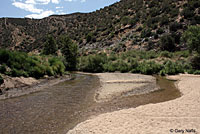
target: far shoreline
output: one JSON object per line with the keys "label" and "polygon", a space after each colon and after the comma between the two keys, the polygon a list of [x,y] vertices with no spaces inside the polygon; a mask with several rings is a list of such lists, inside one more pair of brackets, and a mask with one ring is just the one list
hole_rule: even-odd
{"label": "far shoreline", "polygon": [[41,91],[47,88],[57,84],[61,82],[62,82],[73,79],[70,74],[66,74],[68,75],[64,75],[57,78],[53,77],[54,78],[46,78],[40,79],[33,83],[28,85],[27,83],[27,85],[23,85],[16,88],[11,88],[7,91],[1,95],[0,96],[0,101],[3,100],[4,100],[12,98],[20,97],[26,95],[27,95]]}

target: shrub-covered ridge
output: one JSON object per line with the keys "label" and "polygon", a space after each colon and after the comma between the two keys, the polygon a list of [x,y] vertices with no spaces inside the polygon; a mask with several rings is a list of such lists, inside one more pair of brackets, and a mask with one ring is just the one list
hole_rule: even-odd
{"label": "shrub-covered ridge", "polygon": [[122,51],[132,49],[157,49],[173,51],[185,48],[185,45],[180,42],[180,38],[184,30],[186,30],[189,25],[196,25],[200,24],[200,0],[127,0],[122,0],[112,5],[91,13],[77,13],[69,15],[55,15],[40,20],[28,19],[24,19],[4,18],[0,19],[0,47],[9,48],[26,51],[41,50],[41,48],[45,46],[45,35],[51,34],[56,38],[61,35],[66,34],[77,43],[80,48],[82,48],[82,53],[89,52],[95,49],[100,51],[103,49],[108,48],[114,51]]}

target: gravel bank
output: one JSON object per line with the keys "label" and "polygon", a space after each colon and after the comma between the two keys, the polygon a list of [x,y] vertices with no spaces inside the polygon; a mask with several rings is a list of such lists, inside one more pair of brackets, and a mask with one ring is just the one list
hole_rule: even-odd
{"label": "gravel bank", "polygon": [[200,76],[186,75],[178,75],[169,77],[168,78],[179,80],[177,86],[182,93],[182,97],[166,102],[141,106],[136,108],[126,109],[110,113],[103,114],[83,122],[78,125],[72,130],[67,133],[70,134],[119,134],[117,133],[126,134],[160,134],[183,133],[193,133],[197,134],[200,133],[200,85],[199,87],[200,80]]}

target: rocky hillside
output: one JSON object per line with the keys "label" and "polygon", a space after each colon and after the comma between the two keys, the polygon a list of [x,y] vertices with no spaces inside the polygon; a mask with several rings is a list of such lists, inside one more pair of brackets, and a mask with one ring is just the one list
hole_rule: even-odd
{"label": "rocky hillside", "polygon": [[160,42],[162,36],[169,35],[175,43],[177,49],[185,48],[184,44],[180,43],[180,38],[183,32],[187,27],[189,25],[196,25],[200,24],[200,0],[122,0],[110,6],[109,6],[91,13],[77,13],[66,15],[55,15],[39,20],[24,18],[25,19],[13,18],[0,18],[0,48],[6,48],[20,50],[28,52],[33,51],[40,51],[43,46],[47,34],[50,34],[57,38],[61,35],[66,34],[78,44],[84,54],[86,51],[90,53],[103,50],[123,51],[131,49],[160,49],[161,41]]}

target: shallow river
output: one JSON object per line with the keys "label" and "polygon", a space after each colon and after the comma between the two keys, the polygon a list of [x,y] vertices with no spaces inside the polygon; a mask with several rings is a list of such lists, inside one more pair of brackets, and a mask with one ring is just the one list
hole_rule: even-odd
{"label": "shallow river", "polygon": [[77,74],[75,79],[57,84],[52,87],[39,92],[38,92],[24,96],[0,101],[0,134],[60,134],[65,134],[68,130],[73,128],[77,124],[87,119],[92,116],[95,116],[102,113],[114,111],[121,109],[133,107],[150,103],[156,103],[171,100],[180,97],[180,92],[175,87],[172,81],[157,77],[157,82],[162,90],[154,92],[149,94],[136,96],[122,97],[122,98],[113,100],[109,102],[103,103],[94,103],[94,97],[95,91],[99,85],[99,80],[96,76],[84,75]]}

